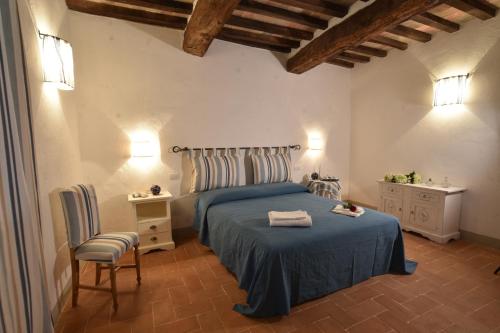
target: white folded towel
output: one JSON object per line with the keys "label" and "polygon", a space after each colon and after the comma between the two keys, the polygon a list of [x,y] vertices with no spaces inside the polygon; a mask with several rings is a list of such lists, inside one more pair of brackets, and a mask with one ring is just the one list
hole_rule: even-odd
{"label": "white folded towel", "polygon": [[350,211],[348,208],[344,208],[343,205],[336,205],[331,211],[335,213],[353,217],[358,217],[364,214],[365,212],[364,208],[358,206],[355,212]]}
{"label": "white folded towel", "polygon": [[307,212],[299,210],[300,211],[279,212],[275,211],[271,211],[268,213],[270,224],[270,226],[279,226],[284,227],[291,226],[304,227],[308,227],[312,226],[312,221],[311,217]]}

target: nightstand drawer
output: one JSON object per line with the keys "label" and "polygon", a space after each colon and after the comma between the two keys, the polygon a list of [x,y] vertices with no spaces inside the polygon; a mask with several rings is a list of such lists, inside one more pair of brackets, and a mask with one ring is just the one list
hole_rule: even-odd
{"label": "nightstand drawer", "polygon": [[432,191],[428,191],[416,190],[412,192],[412,199],[423,203],[438,203],[440,199],[440,194],[436,192]]}
{"label": "nightstand drawer", "polygon": [[172,240],[170,232],[160,232],[162,233],[157,233],[144,235],[140,235],[140,246],[143,247],[158,245],[169,242],[173,241]]}
{"label": "nightstand drawer", "polygon": [[157,219],[159,220],[148,222],[144,222],[138,223],[138,233],[141,235],[147,235],[157,233],[166,232],[170,230],[170,220],[168,219]]}

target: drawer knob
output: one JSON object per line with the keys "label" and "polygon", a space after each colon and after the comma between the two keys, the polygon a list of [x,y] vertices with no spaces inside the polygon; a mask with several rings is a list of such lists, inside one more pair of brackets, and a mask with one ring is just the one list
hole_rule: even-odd
{"label": "drawer knob", "polygon": [[151,225],[149,228],[149,229],[154,230],[158,229],[157,228],[157,226],[155,225]]}
{"label": "drawer knob", "polygon": [[153,241],[157,241],[157,237],[151,237],[150,240]]}

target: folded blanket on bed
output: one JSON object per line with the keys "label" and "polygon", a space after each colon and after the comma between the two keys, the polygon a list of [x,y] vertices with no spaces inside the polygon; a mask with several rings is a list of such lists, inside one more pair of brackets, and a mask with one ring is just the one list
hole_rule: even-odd
{"label": "folded blanket on bed", "polygon": [[310,215],[305,211],[297,210],[299,211],[292,211],[284,212],[272,211],[268,212],[269,219],[270,223],[270,226],[278,226],[285,227],[289,226],[291,227],[295,226],[302,227],[310,227],[312,224],[312,220]]}
{"label": "folded blanket on bed", "polygon": [[335,213],[353,217],[358,217],[364,214],[365,212],[364,208],[360,207],[357,207],[355,212],[351,211],[350,209],[346,208],[345,209],[343,205],[336,205],[331,211]]}

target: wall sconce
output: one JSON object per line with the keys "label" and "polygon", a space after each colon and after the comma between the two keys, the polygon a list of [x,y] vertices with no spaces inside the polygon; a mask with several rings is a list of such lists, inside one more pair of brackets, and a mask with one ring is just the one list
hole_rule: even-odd
{"label": "wall sconce", "polygon": [[433,105],[436,107],[448,105],[462,104],[466,93],[467,85],[469,74],[463,75],[449,77],[438,80],[435,82],[434,103]]}
{"label": "wall sconce", "polygon": [[66,41],[60,38],[50,35],[40,33],[40,37],[42,40],[42,51],[43,79],[44,81],[55,85],[58,89],[65,90],[74,90],[73,54],[71,45]]}
{"label": "wall sconce", "polygon": [[312,150],[318,151],[322,150],[323,146],[323,143],[321,139],[319,138],[310,138],[309,141],[309,149]]}
{"label": "wall sconce", "polygon": [[151,141],[147,140],[143,140],[139,141],[140,140],[136,141],[132,141],[131,146],[131,157],[135,158],[140,157],[153,157],[154,155],[154,149]]}

